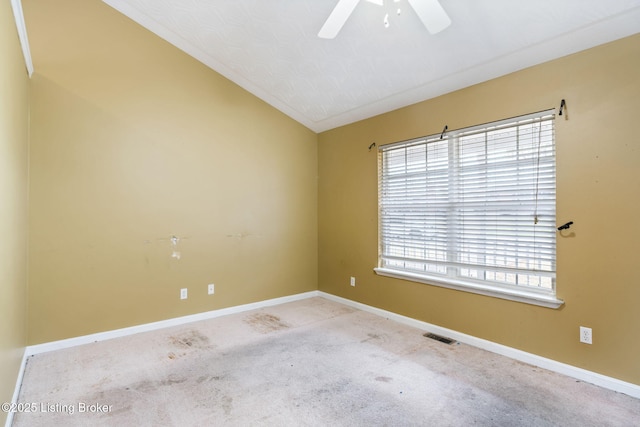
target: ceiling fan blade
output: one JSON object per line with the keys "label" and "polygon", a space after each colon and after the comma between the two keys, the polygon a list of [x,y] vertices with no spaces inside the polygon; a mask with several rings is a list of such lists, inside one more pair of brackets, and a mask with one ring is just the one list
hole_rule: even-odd
{"label": "ceiling fan blade", "polygon": [[451,24],[451,20],[444,9],[442,7],[438,0],[408,0],[409,4],[411,5],[426,28],[431,34],[435,34],[447,28]]}
{"label": "ceiling fan blade", "polygon": [[318,34],[318,37],[326,39],[331,39],[335,38],[359,2],[359,0],[339,0],[335,7]]}

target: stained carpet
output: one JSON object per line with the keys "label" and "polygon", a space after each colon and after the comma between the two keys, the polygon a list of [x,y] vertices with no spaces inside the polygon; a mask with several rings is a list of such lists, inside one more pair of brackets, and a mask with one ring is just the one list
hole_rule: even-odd
{"label": "stained carpet", "polygon": [[33,411],[14,414],[14,426],[350,426],[629,426],[640,425],[640,400],[462,344],[447,344],[423,337],[423,331],[319,297],[165,329],[36,355],[29,358],[19,399],[22,404],[33,404]]}

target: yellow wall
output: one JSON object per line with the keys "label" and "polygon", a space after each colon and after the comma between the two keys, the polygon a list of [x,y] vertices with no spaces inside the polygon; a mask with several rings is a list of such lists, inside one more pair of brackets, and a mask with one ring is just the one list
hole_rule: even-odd
{"label": "yellow wall", "polygon": [[[26,341],[27,245],[28,130],[28,78],[18,36],[11,6],[9,1],[2,1],[0,5],[0,215],[0,402],[7,402],[11,401]],[[5,423],[6,413],[0,411],[0,425]]]}
{"label": "yellow wall", "polygon": [[[27,0],[24,5],[35,69],[31,84],[32,122],[31,130],[29,344],[62,339],[313,290],[317,289],[317,135],[133,22],[99,0]],[[181,259],[172,258],[171,235],[183,238],[179,245]],[[180,301],[179,288],[189,288],[189,299]],[[216,283],[216,295],[207,296],[207,283]]]}
{"label": "yellow wall", "polygon": [[[640,242],[640,149],[637,124],[640,105],[640,34],[367,120],[322,133],[319,139],[319,289],[334,294],[640,385],[640,342],[637,338],[640,325],[640,272],[638,265]],[[559,223],[574,221],[571,232],[557,240],[557,295],[567,303],[560,309],[556,310],[378,276],[373,271],[377,258],[377,166],[375,149],[369,152],[367,147],[373,142],[382,144],[441,132],[445,124],[454,129],[556,107],[566,98],[569,116],[556,120],[557,158],[557,219]],[[593,328],[593,345],[580,344],[578,339],[580,325]],[[357,287],[349,286],[349,276],[357,276]]]}

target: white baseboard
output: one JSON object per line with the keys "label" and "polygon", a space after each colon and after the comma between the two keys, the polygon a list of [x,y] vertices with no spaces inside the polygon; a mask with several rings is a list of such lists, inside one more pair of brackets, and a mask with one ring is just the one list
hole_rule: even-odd
{"label": "white baseboard", "polygon": [[147,332],[209,319],[266,307],[318,296],[320,296],[317,290],[304,293],[277,298],[236,306],[200,313],[129,327],[51,342],[29,346],[27,347],[25,352],[27,356],[68,348],[100,341],[132,335],[143,332]]}
{"label": "white baseboard", "polygon": [[[23,379],[26,366],[27,359],[28,357],[25,350],[24,351],[15,386],[13,396],[11,402],[13,404],[17,403],[18,401],[20,391]],[[5,427],[11,427],[13,422],[14,412],[8,412],[5,424]]]}
{"label": "white baseboard", "polygon": [[454,339],[462,343],[476,347],[545,369],[614,391],[622,393],[640,399],[640,385],[627,382],[550,359],[469,335],[453,330],[418,320],[330,294],[319,291],[319,296],[374,314],[426,331]]}
{"label": "white baseboard", "polygon": [[121,329],[30,346],[26,348],[13,399],[17,399],[27,358],[32,355],[135,334],[223,316],[319,296],[332,301],[340,303],[414,327],[419,329],[446,336],[466,344],[552,371],[611,390],[622,393],[640,399],[640,386],[540,356],[469,335],[450,329],[435,325],[320,291],[311,291],[304,293],[252,303],[145,324]]}

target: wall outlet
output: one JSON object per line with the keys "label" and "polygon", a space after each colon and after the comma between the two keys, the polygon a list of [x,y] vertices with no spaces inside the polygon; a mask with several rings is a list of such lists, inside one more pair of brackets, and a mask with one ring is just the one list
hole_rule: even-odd
{"label": "wall outlet", "polygon": [[208,294],[211,295],[215,293],[215,288],[214,284],[209,284],[208,287]]}
{"label": "wall outlet", "polygon": [[355,287],[356,285],[356,278],[352,276],[351,278],[350,276],[350,286],[351,286]]}
{"label": "wall outlet", "polygon": [[588,344],[592,344],[592,329],[587,327],[584,327],[580,326],[580,342]]}
{"label": "wall outlet", "polygon": [[180,299],[187,299],[188,295],[188,291],[187,288],[182,288],[180,291]]}

